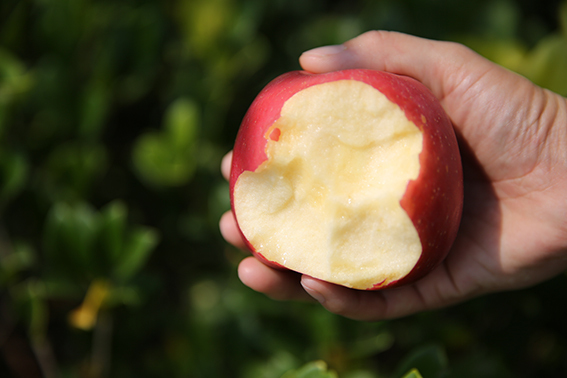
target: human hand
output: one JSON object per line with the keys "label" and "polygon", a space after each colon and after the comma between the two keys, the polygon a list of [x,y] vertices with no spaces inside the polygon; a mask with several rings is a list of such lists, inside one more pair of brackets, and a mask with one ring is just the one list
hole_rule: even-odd
{"label": "human hand", "polygon": [[[440,101],[453,123],[461,146],[465,184],[465,199],[461,226],[453,247],[444,262],[427,276],[411,285],[377,291],[358,291],[335,285],[293,272],[271,269],[252,257],[244,259],[239,266],[239,276],[244,284],[275,299],[284,300],[314,298],[330,311],[351,318],[361,320],[377,320],[395,318],[422,311],[448,306],[486,293],[523,288],[553,277],[567,268],[567,99],[536,86],[528,80],[485,59],[463,46],[455,43],[432,41],[398,33],[373,31],[364,34],[341,45],[324,47],[308,51],[300,57],[301,66],[307,71],[318,73],[351,68],[369,68],[413,77],[429,87]],[[221,217],[220,228],[225,240],[239,247],[244,246],[231,212]],[[228,177],[231,155],[227,154],[222,165],[223,174]]]}

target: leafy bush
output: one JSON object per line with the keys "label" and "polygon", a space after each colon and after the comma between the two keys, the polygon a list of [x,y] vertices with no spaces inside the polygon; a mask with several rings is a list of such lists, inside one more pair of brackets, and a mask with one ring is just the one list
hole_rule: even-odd
{"label": "leafy bush", "polygon": [[389,322],[361,323],[341,318],[310,304],[275,302],[240,285],[235,270],[244,253],[225,244],[217,229],[218,218],[229,208],[228,189],[218,170],[222,156],[229,151],[244,112],[260,88],[279,73],[298,68],[297,57],[307,48],[342,42],[369,29],[392,29],[427,37],[462,41],[495,61],[567,96],[567,3],[509,0],[464,2],[448,0],[316,1],[292,0],[122,0],[5,0],[0,3],[0,347],[0,376],[11,377],[325,377],[358,378],[397,377],[523,377],[567,374],[567,328],[557,304],[566,299],[564,276],[528,290],[481,298],[455,307]]}

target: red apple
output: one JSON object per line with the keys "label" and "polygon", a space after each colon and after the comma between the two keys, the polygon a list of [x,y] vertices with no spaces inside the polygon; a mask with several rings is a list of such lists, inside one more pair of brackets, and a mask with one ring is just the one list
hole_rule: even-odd
{"label": "red apple", "polygon": [[461,161],[456,137],[451,123],[437,99],[424,85],[411,78],[373,70],[353,69],[320,74],[295,71],[280,76],[267,85],[253,102],[242,123],[235,142],[230,180],[231,204],[238,226],[249,249],[266,264],[295,271],[333,283],[357,289],[378,289],[413,282],[428,273],[444,259],[453,242],[459,227],[463,198],[463,183]]}

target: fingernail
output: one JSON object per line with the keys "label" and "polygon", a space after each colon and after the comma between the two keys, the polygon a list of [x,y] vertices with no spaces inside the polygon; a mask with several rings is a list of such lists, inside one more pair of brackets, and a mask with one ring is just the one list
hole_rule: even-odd
{"label": "fingernail", "polygon": [[307,293],[321,304],[325,304],[326,298],[317,290],[318,282],[312,278],[304,275],[301,279],[301,284]]}
{"label": "fingernail", "polygon": [[346,48],[345,46],[341,44],[342,45],[332,45],[315,48],[304,52],[303,54],[308,54],[313,56],[322,57],[338,54],[344,51]]}

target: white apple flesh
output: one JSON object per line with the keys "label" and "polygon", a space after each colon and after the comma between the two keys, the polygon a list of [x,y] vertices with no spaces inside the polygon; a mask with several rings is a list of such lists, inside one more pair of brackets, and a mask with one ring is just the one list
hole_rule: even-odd
{"label": "white apple flesh", "polygon": [[[431,109],[432,94],[424,102],[421,94],[425,87],[412,80],[412,89],[406,95],[418,97],[414,107],[404,107],[387,95],[409,79],[370,70],[349,70],[321,75],[294,72],[276,80],[259,95],[244,120],[235,145],[231,178],[232,207],[240,230],[251,251],[268,264],[293,270],[322,280],[357,289],[375,289],[392,286],[417,279],[437,265],[446,255],[457,231],[462,205],[462,176],[457,144],[451,124],[438,103]],[[433,207],[412,201],[442,202],[443,198],[451,203]],[[425,183],[426,198],[419,194],[419,182]],[[421,227],[419,222],[436,222],[434,227]],[[430,128],[444,127],[441,133],[431,133]],[[408,111],[416,113],[408,118]]]}

